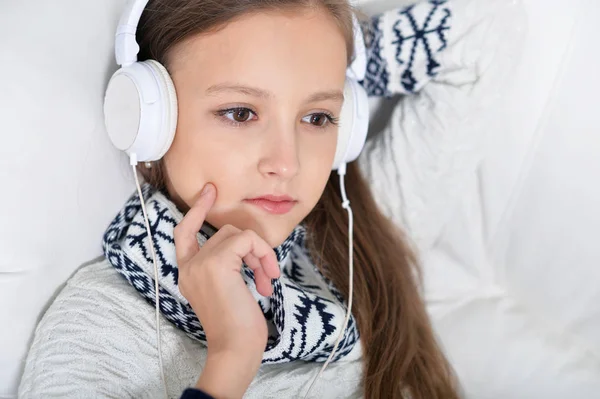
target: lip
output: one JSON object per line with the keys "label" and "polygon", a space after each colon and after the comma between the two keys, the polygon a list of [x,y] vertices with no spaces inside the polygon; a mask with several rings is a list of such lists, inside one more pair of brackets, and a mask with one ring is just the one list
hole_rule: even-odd
{"label": "lip", "polygon": [[269,213],[279,215],[285,214],[292,210],[292,209],[298,202],[291,197],[287,196],[266,195],[258,197],[244,200],[245,202],[258,207]]}

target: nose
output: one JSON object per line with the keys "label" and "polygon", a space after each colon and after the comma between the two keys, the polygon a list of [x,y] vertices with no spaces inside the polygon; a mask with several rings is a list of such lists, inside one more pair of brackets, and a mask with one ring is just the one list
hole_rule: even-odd
{"label": "nose", "polygon": [[262,156],[261,157],[258,164],[258,169],[261,174],[268,177],[275,177],[285,180],[290,179],[298,174],[300,166],[298,152],[295,127],[293,125],[289,126],[283,126],[283,124],[275,124],[269,128],[264,137]]}

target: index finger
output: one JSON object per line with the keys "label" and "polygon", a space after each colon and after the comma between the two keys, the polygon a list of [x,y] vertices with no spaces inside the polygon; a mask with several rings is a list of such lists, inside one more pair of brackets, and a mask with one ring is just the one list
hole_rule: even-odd
{"label": "index finger", "polygon": [[211,183],[207,183],[203,189],[198,199],[186,214],[181,222],[174,228],[174,237],[177,261],[180,266],[188,262],[199,250],[199,245],[197,239],[197,234],[205,221],[206,217],[216,198],[216,189]]}

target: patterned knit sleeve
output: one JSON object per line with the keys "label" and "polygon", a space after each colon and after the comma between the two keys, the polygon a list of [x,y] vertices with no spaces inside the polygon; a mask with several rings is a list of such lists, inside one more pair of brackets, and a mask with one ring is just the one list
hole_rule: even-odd
{"label": "patterned knit sleeve", "polygon": [[367,47],[367,73],[362,83],[370,96],[390,97],[397,94],[411,94],[417,92],[438,73],[440,68],[439,55],[447,46],[447,39],[451,24],[452,14],[450,0],[428,0],[419,3],[388,11],[372,18],[365,30],[365,39]]}

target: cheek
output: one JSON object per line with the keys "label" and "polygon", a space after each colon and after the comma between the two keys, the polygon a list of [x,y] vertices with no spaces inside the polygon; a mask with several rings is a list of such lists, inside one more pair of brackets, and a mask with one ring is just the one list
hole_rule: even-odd
{"label": "cheek", "polygon": [[328,175],[332,167],[336,151],[338,134],[337,128],[331,128],[331,130],[314,139],[310,146],[311,147],[310,152],[312,158],[312,163],[318,164],[319,170]]}
{"label": "cheek", "polygon": [[333,130],[317,140],[310,140],[304,150],[304,160],[302,163],[303,188],[309,202],[311,207],[316,205],[322,194],[331,173],[337,144],[337,133]]}
{"label": "cheek", "polygon": [[235,147],[236,143],[228,139],[216,128],[208,127],[210,121],[205,121],[203,128],[187,125],[179,125],[173,144],[165,156],[165,164],[169,180],[175,193],[189,206],[194,203],[205,184],[211,182],[217,186],[218,194],[215,208],[226,202],[233,196],[232,189],[239,186],[239,182],[244,180],[241,174],[248,169],[244,151],[236,151]]}

